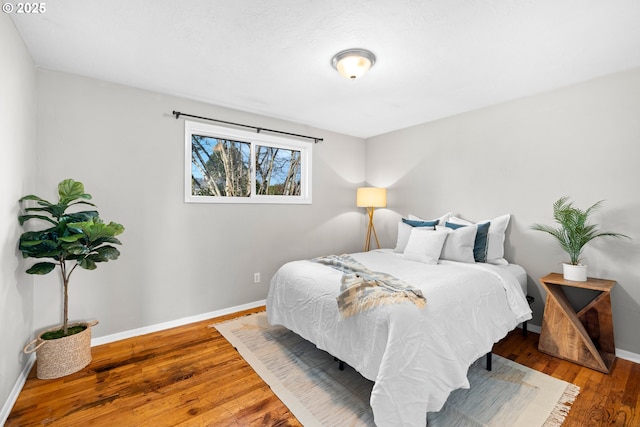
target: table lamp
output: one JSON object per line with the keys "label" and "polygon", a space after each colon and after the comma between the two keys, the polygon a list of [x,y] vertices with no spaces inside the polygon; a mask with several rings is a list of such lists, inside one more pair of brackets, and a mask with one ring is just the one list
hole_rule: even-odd
{"label": "table lamp", "polygon": [[369,217],[369,221],[366,236],[364,251],[369,251],[370,247],[371,234],[373,233],[378,248],[379,250],[380,246],[373,222],[374,209],[377,207],[386,207],[386,188],[367,187],[357,188],[356,207],[363,207],[367,208],[367,212]]}

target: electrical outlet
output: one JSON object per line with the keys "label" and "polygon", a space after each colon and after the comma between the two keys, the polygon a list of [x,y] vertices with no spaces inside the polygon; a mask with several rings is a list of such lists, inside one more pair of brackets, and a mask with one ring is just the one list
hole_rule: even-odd
{"label": "electrical outlet", "polygon": [[256,284],[260,283],[261,278],[260,277],[260,273],[258,272],[256,273],[254,273],[254,283]]}

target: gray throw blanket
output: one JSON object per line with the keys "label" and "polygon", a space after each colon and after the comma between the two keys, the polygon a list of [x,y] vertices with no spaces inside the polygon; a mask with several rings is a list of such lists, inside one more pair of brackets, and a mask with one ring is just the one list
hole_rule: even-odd
{"label": "gray throw blanket", "polygon": [[412,302],[420,309],[425,306],[426,300],[421,291],[405,282],[386,273],[376,272],[370,270],[350,256],[346,254],[342,255],[331,255],[312,259],[311,261],[323,264],[334,268],[344,273],[341,283],[341,291],[337,299],[338,307],[343,317],[348,317],[381,304],[396,303],[406,301]]}

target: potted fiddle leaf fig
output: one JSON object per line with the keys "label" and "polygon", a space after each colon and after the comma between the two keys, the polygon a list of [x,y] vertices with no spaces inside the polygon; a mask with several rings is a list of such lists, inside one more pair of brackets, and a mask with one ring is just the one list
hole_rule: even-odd
{"label": "potted fiddle leaf fig", "polygon": [[566,280],[581,281],[587,281],[587,266],[582,264],[580,257],[585,245],[597,237],[629,238],[628,236],[619,233],[599,231],[597,225],[588,223],[591,215],[594,211],[600,208],[603,202],[602,200],[597,202],[585,210],[575,207],[566,195],[553,203],[553,217],[559,226],[555,227],[539,224],[532,224],[531,229],[545,232],[553,236],[569,256],[570,261],[563,263],[563,275]]}
{"label": "potted fiddle leaf fig", "polygon": [[90,202],[92,196],[85,192],[83,183],[67,178],[58,184],[59,199],[56,204],[34,195],[27,195],[20,199],[19,203],[32,202],[18,218],[22,226],[28,221],[42,225],[41,229],[25,231],[19,238],[19,248],[24,258],[33,258],[40,260],[25,271],[29,274],[44,275],[57,270],[62,281],[63,297],[63,320],[62,325],[42,332],[24,348],[25,354],[36,351],[37,367],[37,377],[43,379],[57,378],[76,372],[88,365],[91,360],[91,327],[96,325],[98,321],[69,324],[68,317],[68,294],[70,277],[78,267],[88,270],[96,269],[98,263],[117,259],[121,252],[114,246],[122,243],[115,237],[124,231],[124,227],[120,224],[112,222],[104,223],[96,210],[77,210],[80,205],[96,206]]}

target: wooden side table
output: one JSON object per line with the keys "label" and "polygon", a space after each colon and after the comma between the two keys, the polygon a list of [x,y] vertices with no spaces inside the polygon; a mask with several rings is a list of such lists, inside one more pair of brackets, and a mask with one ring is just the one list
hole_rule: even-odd
{"label": "wooden side table", "polygon": [[[617,281],[592,278],[588,278],[586,282],[568,281],[563,278],[562,274],[552,273],[541,278],[540,282],[547,292],[547,296],[538,348],[541,352],[570,361],[609,374],[615,359],[615,350],[610,292]],[[564,292],[562,287],[570,287],[594,290],[601,292],[583,308],[576,313],[570,304]]]}

